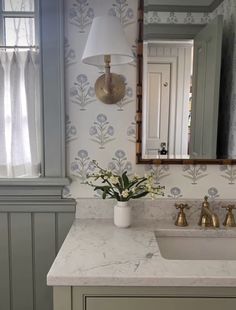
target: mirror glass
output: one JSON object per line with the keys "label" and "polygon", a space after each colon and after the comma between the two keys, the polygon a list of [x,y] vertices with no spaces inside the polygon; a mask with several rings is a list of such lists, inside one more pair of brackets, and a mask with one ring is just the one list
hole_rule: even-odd
{"label": "mirror glass", "polygon": [[142,159],[236,159],[236,114],[234,124],[232,114],[236,112],[233,96],[233,88],[224,85],[231,82],[234,73],[232,69],[234,57],[229,52],[234,41],[231,33],[224,30],[228,16],[224,16],[219,8],[222,3],[211,0],[203,1],[198,0],[188,1],[188,5],[182,0],[144,0],[143,43],[142,84]]}

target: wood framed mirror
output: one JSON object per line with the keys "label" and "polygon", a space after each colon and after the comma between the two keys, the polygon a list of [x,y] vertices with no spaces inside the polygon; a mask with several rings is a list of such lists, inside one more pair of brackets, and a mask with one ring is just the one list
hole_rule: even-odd
{"label": "wood framed mirror", "polygon": [[[161,24],[149,23],[149,15],[157,17],[160,12],[149,11],[160,7],[161,0],[140,0],[138,12],[137,72],[137,91],[136,130],[137,134],[136,143],[136,164],[222,164],[227,165],[236,164],[236,152],[233,154],[228,151],[230,143],[233,143],[232,137],[225,137],[226,131],[230,136],[229,121],[225,116],[230,114],[230,107],[224,102],[224,85],[219,86],[222,81],[221,59],[225,63],[224,57],[225,49],[231,47],[226,45],[221,52],[223,33],[223,15],[216,16],[203,24]],[[190,3],[197,12],[201,9],[193,5],[199,2],[194,0]],[[209,0],[208,10],[213,10],[213,1]],[[171,9],[171,1],[168,1],[169,6],[163,6],[164,11]],[[175,5],[173,9],[181,12],[182,8]],[[236,147],[236,129],[234,138]],[[178,0],[172,1],[176,4]],[[170,11],[168,14],[173,17]]]}

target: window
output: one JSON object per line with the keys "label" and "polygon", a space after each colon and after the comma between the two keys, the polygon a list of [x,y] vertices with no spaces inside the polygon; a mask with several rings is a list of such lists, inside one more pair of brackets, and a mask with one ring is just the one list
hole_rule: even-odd
{"label": "window", "polygon": [[0,118],[0,140],[2,152],[0,156],[0,177],[38,177],[40,174],[41,150],[40,93],[40,78],[39,80],[40,64],[39,50],[36,46],[38,39],[36,35],[36,13],[34,0],[2,0],[0,3],[0,42],[1,46],[0,55],[0,76],[1,80],[0,95],[2,102]]}
{"label": "window", "polygon": [[34,46],[36,42],[35,33],[35,7],[34,0],[2,0],[0,3],[0,44],[10,46]]}
{"label": "window", "polygon": [[[63,0],[36,0],[34,8],[35,13],[32,11],[17,11],[11,12],[4,10],[1,4],[0,11],[1,19],[0,32],[4,34],[3,30],[4,18],[9,17],[10,13],[15,14],[14,17],[20,13],[20,19],[23,15],[28,13],[35,18],[35,44],[40,46],[40,80],[41,84],[40,91],[41,103],[42,143],[41,170],[40,177],[30,178],[0,178],[0,201],[2,196],[9,199],[14,199],[15,195],[35,197],[47,196],[61,198],[62,189],[64,185],[68,185],[68,180],[65,176],[65,116],[64,93],[64,42],[63,19],[64,12],[63,7]],[[0,163],[2,154],[2,142],[0,141],[1,152],[0,153]],[[0,121],[0,133],[2,132],[1,123]],[[5,8],[7,1],[4,1]],[[24,3],[30,3],[28,0]],[[0,111],[0,116],[2,115],[2,111]],[[13,0],[18,2],[21,0]],[[2,34],[1,38],[5,37]],[[0,105],[1,110],[2,104]]]}

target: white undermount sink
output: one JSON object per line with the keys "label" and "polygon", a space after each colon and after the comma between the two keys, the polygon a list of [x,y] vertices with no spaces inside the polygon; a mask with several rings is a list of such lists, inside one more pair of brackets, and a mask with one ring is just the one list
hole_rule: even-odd
{"label": "white undermount sink", "polygon": [[155,234],[162,257],[166,259],[175,260],[236,260],[236,237],[228,236],[223,236],[205,235],[199,236],[199,233],[195,234],[192,232],[190,236],[170,234],[164,235],[156,231]]}

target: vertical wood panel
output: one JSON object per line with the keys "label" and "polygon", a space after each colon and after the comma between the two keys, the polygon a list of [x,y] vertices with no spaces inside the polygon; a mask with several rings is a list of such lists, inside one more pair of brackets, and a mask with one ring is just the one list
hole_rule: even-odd
{"label": "vertical wood panel", "polygon": [[11,246],[12,268],[12,310],[33,310],[33,283],[32,260],[32,249],[31,226],[31,217],[30,213],[12,213],[10,221],[11,229]]}
{"label": "vertical wood panel", "polygon": [[67,235],[72,224],[74,219],[74,214],[72,213],[58,213],[58,221],[57,225],[58,229],[57,233],[58,235],[58,249],[56,250],[59,250],[66,236]]}
{"label": "vertical wood panel", "polygon": [[46,276],[52,264],[56,254],[55,247],[55,217],[54,213],[37,213],[33,215],[34,231],[34,249],[33,247],[34,255],[34,266],[35,288],[35,310],[52,310],[52,289],[46,285]]}
{"label": "vertical wood panel", "polygon": [[52,264],[58,249],[60,248],[70,228],[74,218],[74,212],[58,212],[51,207],[51,211],[43,212],[40,209],[36,212],[27,211],[19,212],[17,205],[14,212],[0,212],[0,310],[53,310],[53,304],[52,288],[46,285],[46,276]]}
{"label": "vertical wood panel", "polygon": [[8,217],[7,213],[3,213],[1,214],[0,215],[0,309],[6,310],[10,310],[10,283],[9,264],[9,247],[8,242],[9,238],[8,233]]}

